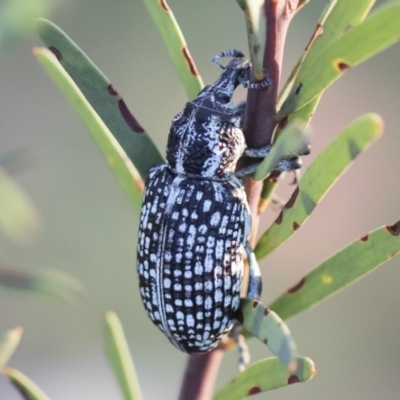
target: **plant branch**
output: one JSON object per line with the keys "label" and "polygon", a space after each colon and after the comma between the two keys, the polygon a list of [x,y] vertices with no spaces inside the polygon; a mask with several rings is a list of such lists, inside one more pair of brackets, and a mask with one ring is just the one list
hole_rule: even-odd
{"label": "plant branch", "polygon": [[220,346],[215,349],[205,354],[191,354],[188,359],[179,396],[179,400],[208,400],[212,398],[215,382],[225,349]]}
{"label": "plant branch", "polygon": [[[296,12],[304,5],[304,0],[265,0],[263,7],[263,11],[266,24],[266,38],[264,50],[263,65],[264,73],[271,79],[271,85],[264,89],[254,90],[248,91],[246,112],[243,131],[249,148],[258,148],[263,147],[271,143],[278,122],[276,116],[276,107],[282,67],[283,54],[287,31],[291,21]],[[254,238],[257,232],[259,212],[259,201],[262,188],[262,183],[255,183],[250,177],[245,180],[246,190],[252,216],[253,226],[251,241],[254,245]]]}
{"label": "plant branch", "polygon": [[263,65],[264,73],[271,79],[271,85],[264,89],[252,90],[248,90],[246,115],[243,129],[244,131],[247,143],[250,148],[259,148],[271,143],[273,134],[277,124],[276,115],[276,105],[281,73],[284,46],[288,27],[292,18],[303,2],[300,0],[265,0],[263,7],[264,16],[266,23],[266,38],[264,52]]}

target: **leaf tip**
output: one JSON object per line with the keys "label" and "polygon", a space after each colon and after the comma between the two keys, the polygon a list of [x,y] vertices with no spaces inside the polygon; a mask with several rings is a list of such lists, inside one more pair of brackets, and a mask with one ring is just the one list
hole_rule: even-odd
{"label": "leaf tip", "polygon": [[305,357],[305,361],[309,364],[310,368],[310,373],[309,380],[310,380],[315,376],[317,372],[314,361],[307,357]]}
{"label": "leaf tip", "polygon": [[44,26],[50,24],[51,24],[51,22],[45,18],[40,17],[38,18],[33,19],[33,25],[36,30],[38,30]]}
{"label": "leaf tip", "polygon": [[116,316],[115,312],[111,311],[107,311],[105,315],[105,319],[107,323],[108,323],[115,319],[116,317]]}
{"label": "leaf tip", "polygon": [[12,331],[15,336],[19,338],[21,338],[21,337],[23,333],[24,329],[22,326],[19,326],[15,327]]}
{"label": "leaf tip", "polygon": [[384,129],[384,121],[382,117],[378,114],[376,113],[372,113],[370,114],[369,114],[372,121],[375,124],[376,130],[377,135],[381,135],[383,133]]}
{"label": "leaf tip", "polygon": [[4,366],[1,372],[8,377],[12,370],[13,369],[7,366]]}

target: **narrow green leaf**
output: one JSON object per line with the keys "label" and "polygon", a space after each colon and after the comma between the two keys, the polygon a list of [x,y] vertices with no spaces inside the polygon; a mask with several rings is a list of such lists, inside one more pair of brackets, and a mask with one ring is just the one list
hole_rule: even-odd
{"label": "narrow green leaf", "polygon": [[[305,52],[296,65],[288,81],[279,97],[280,100],[278,108],[281,106],[281,100],[286,98],[290,90],[297,75],[301,75],[303,71],[306,71],[313,62],[317,59],[318,55],[334,41],[345,34],[350,30],[362,23],[376,0],[354,0],[350,2],[346,0],[331,0],[326,6],[319,20],[309,43],[306,47]],[[290,120],[300,119],[308,123],[311,119],[323,93],[321,92],[311,101],[304,106],[290,114]],[[296,80],[295,86],[298,84]]]}
{"label": "narrow green leaf", "polygon": [[239,315],[239,320],[244,329],[262,342],[267,345],[271,352],[278,357],[282,364],[291,372],[295,371],[297,367],[297,352],[296,345],[287,326],[276,313],[270,310],[260,302],[252,299],[243,298],[240,302]]}
{"label": "narrow green leaf", "polygon": [[299,120],[304,122],[305,123],[305,127],[307,127],[311,120],[313,116],[321,98],[323,94],[323,92],[322,92],[309,102],[305,105],[299,109],[298,109],[289,115],[288,120],[289,122],[293,120]]}
{"label": "narrow green leaf", "polygon": [[133,362],[123,330],[122,326],[116,314],[112,312],[108,312],[105,318],[106,326],[105,337],[107,354],[115,373],[125,400],[141,400],[142,396],[138,379],[135,371]]}
{"label": "narrow green leaf", "polygon": [[265,179],[274,169],[280,160],[292,154],[299,154],[308,145],[309,141],[308,136],[305,132],[305,127],[303,121],[294,121],[281,131],[270,152],[258,167],[252,178],[256,181],[260,181]]}
{"label": "narrow green leaf", "polygon": [[308,69],[313,63],[320,53],[336,40],[362,23],[368,14],[376,0],[353,0],[350,2],[346,0],[330,0],[319,20],[309,44],[306,48],[299,73],[300,74]]}
{"label": "narrow green leaf", "polygon": [[189,99],[194,99],[203,87],[203,82],[198,72],[194,61],[189,51],[182,33],[172,11],[168,5],[166,0],[143,0],[156,26],[159,31],[177,72],[179,77],[183,84]]}
{"label": "narrow green leaf", "polygon": [[322,151],[305,173],[296,189],[276,220],[261,237],[255,249],[255,254],[258,260],[270,253],[292,235],[307,219],[316,206],[340,176],[345,172],[352,162],[360,153],[368,148],[370,144],[379,138],[383,131],[383,121],[377,114],[367,114],[354,121],[342,131],[329,146]]}
{"label": "narrow green leaf", "polygon": [[49,14],[57,3],[57,1],[49,0],[37,0],[33,1],[19,0],[3,0],[0,6],[0,52],[11,43],[17,39],[22,35],[30,31],[32,26],[32,19],[40,16],[44,16]]}
{"label": "narrow green leaf", "polygon": [[39,217],[31,202],[20,187],[10,179],[6,173],[0,167],[0,230],[4,233],[11,239],[19,243],[24,243],[29,242],[32,237],[38,230],[40,223]]}
{"label": "narrow green leaf", "polygon": [[25,400],[49,400],[46,394],[32,381],[25,375],[17,369],[9,368],[8,367],[3,370],[3,373],[7,376],[10,381],[17,389]]}
{"label": "narrow green leaf", "polygon": [[243,11],[245,16],[249,48],[250,52],[250,58],[252,65],[255,78],[260,81],[264,79],[265,77],[263,70],[263,59],[264,53],[262,50],[264,47],[263,33],[261,29],[260,22],[261,15],[264,2],[263,0],[236,0],[238,4]]}
{"label": "narrow green leaf", "polygon": [[[304,60],[306,59],[309,52],[311,48],[315,47],[314,44],[319,39],[323,32],[324,34],[323,36],[326,41],[328,35],[325,34],[325,23],[331,12],[337,3],[338,0],[330,0],[326,5],[318,21],[315,29],[303,53],[292,70],[290,75],[283,87],[278,97],[277,108],[281,108],[282,102],[287,96],[300,69],[303,68]],[[357,0],[354,1],[357,2]]]}
{"label": "narrow green leaf", "polygon": [[57,299],[75,302],[82,299],[84,291],[82,284],[76,279],[71,276],[59,271],[49,270],[29,271],[4,267],[0,265],[0,289],[10,289],[28,293],[42,295],[53,299]]}
{"label": "narrow green leaf", "polygon": [[281,118],[304,106],[340,77],[348,68],[356,66],[364,61],[397,42],[400,38],[400,2],[395,1],[384,4],[369,15],[365,21],[337,39],[324,50],[320,52],[316,58],[306,70],[302,70],[298,75],[288,97],[283,104],[279,114]]}
{"label": "narrow green leaf", "polygon": [[240,400],[256,394],[287,386],[295,383],[309,381],[315,374],[315,367],[313,362],[310,358],[300,357],[297,358],[297,370],[291,374],[282,365],[277,357],[272,357],[253,364],[244,371],[234,378],[214,395],[213,400]]}
{"label": "narrow green leaf", "polygon": [[3,335],[0,340],[0,371],[2,371],[15,351],[19,344],[23,331],[23,327],[17,327],[11,330],[10,330]]}
{"label": "narrow green leaf", "polygon": [[340,290],[373,270],[396,255],[400,252],[400,220],[394,224],[381,227],[360,238],[327,260],[302,279],[301,281],[272,303],[270,307],[280,314],[283,319],[289,318],[301,312],[320,301]]}
{"label": "narrow green leaf", "polygon": [[48,20],[40,18],[35,21],[35,27],[39,35],[46,45],[56,56],[60,63],[71,77],[91,105],[117,140],[140,174],[143,180],[146,178],[149,169],[152,165],[163,162],[162,156],[149,136],[131,113],[122,97],[113,87],[108,79],[79,47],[59,28]]}
{"label": "narrow green leaf", "polygon": [[105,156],[108,164],[117,177],[125,191],[135,211],[139,213],[141,208],[143,184],[133,165],[127,157],[125,153],[102,120],[86,99],[70,76],[65,71],[50,50],[42,48],[35,48],[34,53],[40,63],[65,95],[81,118],[91,134],[102,152]]}

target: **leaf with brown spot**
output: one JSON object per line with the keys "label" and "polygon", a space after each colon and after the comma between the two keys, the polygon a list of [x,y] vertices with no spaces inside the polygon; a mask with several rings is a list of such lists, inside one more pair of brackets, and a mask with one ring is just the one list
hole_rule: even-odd
{"label": "leaf with brown spot", "polygon": [[266,78],[263,69],[263,60],[264,52],[259,50],[262,48],[264,31],[261,27],[260,20],[260,16],[262,12],[263,2],[257,1],[241,0],[237,0],[239,7],[243,10],[245,18],[250,54],[250,60],[252,64],[254,76],[258,82]]}
{"label": "leaf with brown spot", "polygon": [[[148,134],[146,133],[128,108],[121,96],[112,86],[109,80],[80,48],[61,29],[51,22],[45,19],[36,19],[35,28],[47,47],[56,49],[61,56],[60,63],[72,79],[94,111],[101,119],[113,140],[118,142],[118,149],[113,151],[118,151],[121,147],[144,181],[151,166],[163,162],[163,158]],[[128,187],[132,182],[135,178],[131,178]],[[100,146],[101,151],[105,151],[104,147]],[[107,159],[110,154],[105,154]],[[140,208],[141,200],[138,201]],[[107,152],[111,151],[109,147]]]}
{"label": "leaf with brown spot", "polygon": [[190,53],[183,35],[172,11],[165,0],[161,2],[150,0],[143,0],[161,36],[180,79],[183,84],[187,94],[190,100],[196,97],[203,87],[203,83],[194,61]]}
{"label": "leaf with brown spot", "polygon": [[344,61],[339,59],[340,60],[334,60],[333,63],[335,67],[338,71],[342,73],[346,71],[346,70],[350,68],[350,65],[348,64]]}
{"label": "leaf with brown spot", "polygon": [[293,234],[299,226],[303,225],[317,205],[333,185],[352,163],[357,155],[368,148],[370,144],[379,138],[383,130],[383,122],[377,114],[367,114],[354,121],[341,132],[317,157],[302,177],[298,187],[299,192],[292,207],[284,207],[276,222],[271,225],[263,234],[256,245],[255,254],[258,259],[262,258],[279,246]]}
{"label": "leaf with brown spot", "polygon": [[[278,113],[280,118],[288,115],[300,109],[316,97],[342,75],[343,70],[333,61],[339,59],[342,66],[354,67],[394,44],[400,40],[400,2],[387,2],[373,11],[361,24],[348,31],[335,40],[311,59],[309,64],[303,66],[296,76],[291,90]],[[301,82],[303,86],[300,95],[295,94],[297,85]],[[349,2],[337,2],[342,4],[347,7]]]}
{"label": "leaf with brown spot", "polygon": [[398,236],[400,233],[400,221],[397,221],[395,224],[386,226],[386,228],[390,234],[392,234],[394,236]]}
{"label": "leaf with brown spot", "polygon": [[267,345],[267,346],[274,355],[278,356],[282,363],[289,369],[295,368],[295,362],[297,354],[296,345],[287,326],[276,313],[270,310],[259,301],[254,308],[254,302],[250,299],[241,299],[240,304],[240,309],[243,314],[243,319],[241,323],[244,329],[251,334]]}
{"label": "leaf with brown spot", "polygon": [[[387,261],[400,252],[400,235],[392,235],[385,225],[369,233],[367,241],[356,240],[351,244],[327,260],[306,276],[304,284],[300,290],[294,293],[285,293],[270,305],[270,308],[276,312],[284,319],[289,318],[301,312],[342,289],[346,286],[354,282],[375,269]],[[326,277],[329,277],[329,284],[326,284]]]}
{"label": "leaf with brown spot", "polygon": [[288,288],[287,293],[292,294],[296,293],[297,292],[302,289],[305,283],[306,279],[304,278],[302,278],[298,283],[289,289]]}
{"label": "leaf with brown spot", "polygon": [[[294,87],[294,94],[299,95],[303,85],[300,80],[295,78],[300,74],[308,69],[322,51],[326,49],[329,45],[349,31],[348,26],[356,27],[363,21],[376,0],[358,0],[356,1],[331,1],[327,4],[318,21],[316,28],[304,53],[300,58],[294,68],[279,97],[278,110],[288,95],[291,87]],[[308,123],[319,101],[320,96],[307,106],[290,115],[290,120],[300,119]]]}
{"label": "leaf with brown spot", "polygon": [[213,400],[239,400],[244,399],[251,395],[269,391],[295,383],[300,382],[304,382],[312,379],[315,374],[315,367],[313,361],[308,358],[300,357],[297,358],[297,370],[291,374],[283,367],[278,358],[274,357],[255,362],[244,371],[235,377],[233,382],[228,383],[214,395]]}
{"label": "leaf with brown spot", "polygon": [[[143,184],[138,172],[133,164],[127,154],[117,141],[104,122],[97,113],[71,77],[48,49],[40,48],[35,48],[34,53],[38,60],[71,103],[89,131],[101,151],[105,157],[108,164],[115,174],[128,197],[134,210],[139,214],[141,209]],[[140,164],[142,168],[142,173],[147,174],[148,163],[154,160],[155,155],[147,146],[149,138],[145,134],[137,135],[129,128],[130,136],[135,144],[142,140],[137,138],[142,137],[144,141],[140,142],[149,150],[149,154],[139,144],[139,149],[142,148],[143,153],[137,156],[142,160],[146,159],[144,163]],[[104,92],[108,99],[115,99],[116,103],[114,104],[118,109],[118,103],[120,98],[116,91],[107,83],[104,87]],[[120,113],[121,118],[117,124],[122,123],[125,127],[129,127]],[[40,21],[40,26],[48,27],[49,22]],[[105,107],[109,112],[110,110],[106,103]],[[51,26],[51,33],[55,28]]]}

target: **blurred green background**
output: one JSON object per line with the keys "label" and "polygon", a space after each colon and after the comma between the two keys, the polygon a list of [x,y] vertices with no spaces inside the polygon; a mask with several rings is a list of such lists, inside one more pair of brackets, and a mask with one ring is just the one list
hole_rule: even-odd
{"label": "blurred green background", "polygon": [[[0,53],[0,154],[22,150],[22,165],[11,174],[31,197],[42,217],[42,229],[29,246],[21,247],[0,236],[0,256],[2,265],[28,269],[53,268],[74,275],[87,287],[86,298],[74,305],[2,290],[0,294],[0,333],[20,324],[25,328],[22,342],[10,363],[28,375],[53,399],[117,399],[121,397],[103,350],[103,314],[112,309],[120,316],[126,332],[146,399],[175,399],[187,357],[173,348],[147,318],[140,302],[135,269],[135,253],[138,221],[122,191],[82,123],[33,57],[31,48],[42,44],[32,29],[27,35],[19,36]],[[313,120],[312,154],[304,158],[305,168],[321,149],[348,123],[363,113],[374,111],[382,115],[386,125],[384,137],[361,157],[334,187],[306,225],[292,238],[261,264],[264,278],[264,302],[268,303],[332,254],[359,236],[378,226],[398,220],[400,216],[399,158],[400,140],[399,132],[400,46],[395,46],[346,74],[327,91]],[[318,373],[313,381],[256,397],[272,399],[399,399],[400,321],[400,258],[396,258],[341,293],[291,320],[289,324],[301,354],[311,357],[316,363]],[[159,148],[164,153],[170,121],[187,100],[159,36],[141,0],[59,0],[51,19],[71,36],[111,80],[141,123],[153,134]],[[221,50],[235,48],[246,51],[247,42],[242,14],[235,1],[170,1],[205,83],[213,82],[220,72],[209,59]],[[285,55],[283,76],[287,76],[308,41],[326,0],[314,0],[298,14],[290,29]],[[231,352],[225,357],[218,381],[218,387],[236,374],[236,352]],[[0,375],[0,399],[18,400],[20,395]],[[252,359],[264,358],[268,353],[261,344],[251,341]],[[287,178],[279,193],[286,198],[292,189]],[[263,220],[264,229],[274,215],[270,211]]]}

